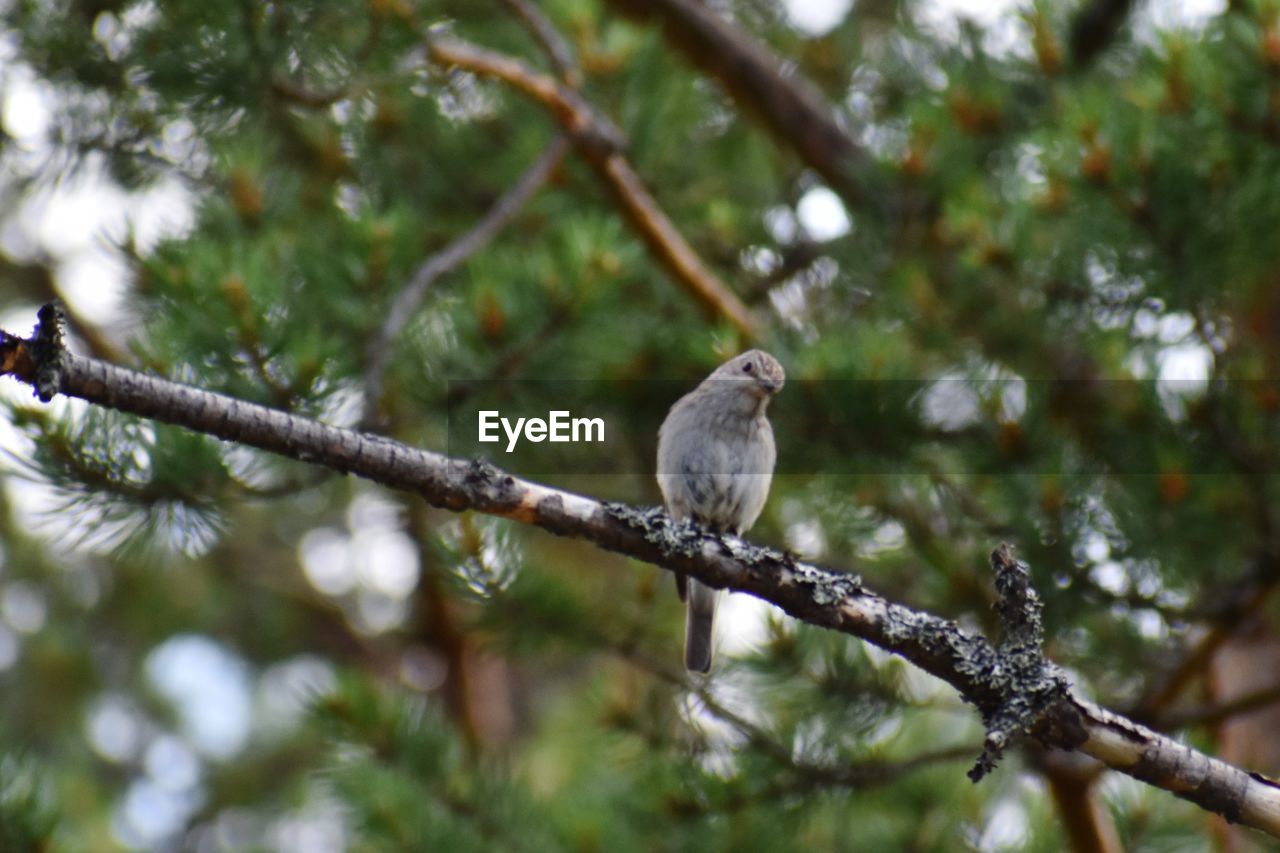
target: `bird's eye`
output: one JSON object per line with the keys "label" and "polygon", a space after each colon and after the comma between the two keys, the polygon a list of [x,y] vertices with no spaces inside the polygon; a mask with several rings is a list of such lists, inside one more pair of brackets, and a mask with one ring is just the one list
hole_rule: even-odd
{"label": "bird's eye", "polygon": [[755,366],[753,361],[749,360],[743,364],[742,369],[743,373],[752,373],[754,370],[754,366]]}

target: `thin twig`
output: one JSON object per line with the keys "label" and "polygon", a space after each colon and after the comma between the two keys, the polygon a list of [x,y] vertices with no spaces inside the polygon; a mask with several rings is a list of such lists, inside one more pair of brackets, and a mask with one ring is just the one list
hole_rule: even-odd
{"label": "thin twig", "polygon": [[625,139],[615,126],[586,102],[578,92],[545,74],[539,73],[517,59],[452,38],[432,37],[428,39],[428,54],[435,63],[502,80],[547,108],[569,134],[580,152],[608,187],[622,213],[653,254],[679,284],[683,284],[711,315],[728,320],[748,341],[757,338],[756,323],[749,309],[704,263],[655,200],[623,154]]}
{"label": "thin twig", "polygon": [[1162,728],[1172,729],[1195,725],[1213,725],[1234,717],[1250,713],[1280,702],[1280,683],[1272,685],[1219,704],[1190,708],[1180,711],[1172,711],[1163,715],[1158,721]]}
{"label": "thin twig", "polygon": [[576,89],[581,87],[582,77],[570,46],[533,0],[503,0],[517,16],[521,19],[547,55],[551,63],[564,82]]}
{"label": "thin twig", "polygon": [[273,94],[285,101],[312,109],[327,109],[350,94],[352,86],[346,85],[323,91],[309,88],[306,84],[281,77],[271,79],[269,87]]}
{"label": "thin twig", "polygon": [[1062,825],[1070,842],[1070,849],[1078,853],[1120,853],[1124,849],[1112,816],[1100,798],[1097,785],[1103,774],[1104,766],[1092,758],[1077,753],[1054,749],[1030,748],[1026,751],[1031,764],[1038,767],[1046,781]]}
{"label": "thin twig", "polygon": [[473,667],[474,657],[466,632],[459,628],[456,607],[443,580],[445,569],[429,545],[433,529],[426,505],[400,494],[400,502],[408,518],[408,532],[418,553],[422,573],[413,599],[414,613],[413,630],[416,637],[444,660],[445,667],[439,691],[448,714],[458,727],[470,749],[478,750],[482,739],[482,727],[477,713]]}
{"label": "thin twig", "polygon": [[437,254],[431,256],[419,266],[393,302],[379,331],[372,339],[366,353],[364,423],[372,420],[382,394],[383,385],[393,343],[420,305],[429,287],[439,278],[455,269],[493,238],[546,182],[561,162],[570,144],[564,136],[558,136],[552,141],[535,162],[510,189],[505,192],[475,226]]}
{"label": "thin twig", "polygon": [[718,81],[743,111],[759,119],[778,140],[790,147],[850,204],[866,204],[877,200],[867,183],[870,158],[838,120],[832,107],[814,85],[796,73],[783,73],[784,62],[758,39],[728,21],[703,0],[612,0],[611,5],[638,19],[658,21],[669,40],[693,64]]}
{"label": "thin twig", "polygon": [[1280,579],[1280,567],[1271,556],[1264,554],[1259,556],[1251,570],[1242,578],[1230,586],[1226,599],[1213,607],[1209,617],[1212,623],[1204,633],[1190,642],[1177,659],[1161,676],[1152,680],[1144,694],[1127,713],[1131,718],[1155,725],[1159,723],[1164,712],[1177,698],[1186,686],[1202,673],[1208,660],[1236,631],[1241,624],[1264,605]]}
{"label": "thin twig", "polygon": [[684,671],[666,665],[633,649],[618,649],[620,656],[637,667],[669,684],[693,694],[710,714],[729,725],[760,751],[797,777],[789,784],[776,779],[767,786],[770,793],[780,796],[788,793],[826,787],[859,790],[888,784],[910,771],[935,763],[970,759],[980,749],[972,745],[941,748],[898,761],[870,760],[853,763],[817,763],[797,759],[793,748],[762,727],[733,711],[718,700],[703,679],[694,678]]}

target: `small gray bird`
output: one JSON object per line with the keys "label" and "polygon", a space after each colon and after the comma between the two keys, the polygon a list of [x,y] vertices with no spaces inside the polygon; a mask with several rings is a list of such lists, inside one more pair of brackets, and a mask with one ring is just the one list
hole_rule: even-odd
{"label": "small gray bird", "polygon": [[[786,376],[776,358],[760,350],[750,350],[721,365],[696,388],[675,403],[660,428],[657,455],[657,478],[668,513],[677,521],[690,518],[713,530],[741,535],[753,525],[766,501],[776,460],[775,442],[766,411],[769,401],[782,387]],[[720,591],[678,573],[676,580],[681,600],[687,600],[685,662],[689,671],[708,672],[711,664],[714,618]]]}

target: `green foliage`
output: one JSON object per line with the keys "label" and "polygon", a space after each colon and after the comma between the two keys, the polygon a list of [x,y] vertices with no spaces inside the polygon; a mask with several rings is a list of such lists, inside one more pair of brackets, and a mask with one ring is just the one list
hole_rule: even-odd
{"label": "green foliage", "polygon": [[546,833],[545,819],[517,786],[512,785],[497,768],[475,767],[447,721],[419,701],[384,695],[358,680],[348,679],[316,705],[314,716],[334,745],[334,761],[326,776],[354,813],[362,850],[400,850],[412,847],[459,850],[516,849],[554,849],[563,845]]}
{"label": "green foliage", "polygon": [[202,552],[221,534],[222,522],[216,498],[228,485],[227,470],[214,442],[205,437],[101,409],[92,409],[54,421],[41,412],[9,407],[13,423],[25,427],[32,442],[29,458],[10,452],[13,471],[53,487],[54,499],[46,514],[70,525],[75,544],[92,548],[149,549],[158,545],[164,551],[191,554]]}
{"label": "green foliage", "polygon": [[43,776],[43,770],[35,761],[18,757],[14,752],[0,758],[0,848],[17,853],[38,853],[54,849],[53,840],[60,816]]}

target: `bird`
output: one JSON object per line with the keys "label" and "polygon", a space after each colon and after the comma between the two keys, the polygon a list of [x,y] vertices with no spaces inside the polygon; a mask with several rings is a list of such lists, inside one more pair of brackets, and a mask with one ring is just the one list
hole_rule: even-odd
{"label": "bird", "polygon": [[[672,406],[659,430],[656,475],[667,512],[677,521],[692,520],[716,532],[742,535],[754,524],[766,502],[776,462],[774,434],[766,414],[769,403],[785,384],[785,373],[780,363],[769,353],[753,348],[726,361]],[[711,666],[715,614],[720,591],[677,572],[677,592],[686,603],[685,664],[688,671],[708,673]]]}

